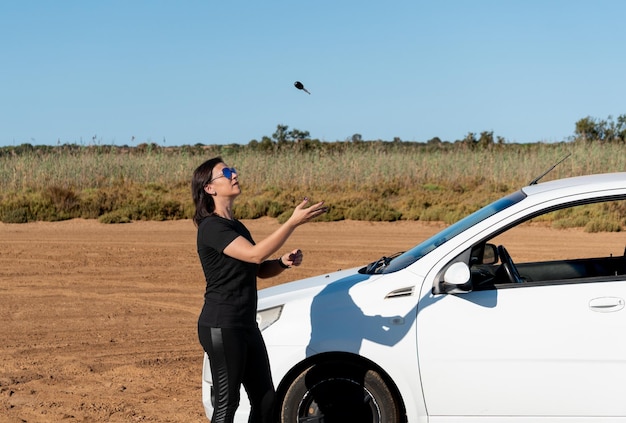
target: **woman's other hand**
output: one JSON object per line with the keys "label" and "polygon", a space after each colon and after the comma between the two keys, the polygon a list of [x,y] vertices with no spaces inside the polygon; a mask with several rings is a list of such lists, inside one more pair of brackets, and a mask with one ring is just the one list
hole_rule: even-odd
{"label": "woman's other hand", "polygon": [[296,249],[286,254],[281,257],[281,260],[285,265],[290,266],[299,266],[302,262],[303,258],[303,254],[301,250],[300,249]]}

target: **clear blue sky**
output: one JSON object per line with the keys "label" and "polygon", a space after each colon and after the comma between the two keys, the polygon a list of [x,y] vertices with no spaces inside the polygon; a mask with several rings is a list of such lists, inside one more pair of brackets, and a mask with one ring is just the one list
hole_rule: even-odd
{"label": "clear blue sky", "polygon": [[[129,145],[150,141],[162,145],[246,143],[273,134],[278,124],[309,132],[311,137],[326,141],[345,140],[358,133],[365,139],[425,141],[435,137],[451,141],[464,138],[468,132],[491,131],[511,142],[561,141],[573,135],[575,122],[586,116],[602,119],[626,114],[626,0],[447,0],[352,1],[330,0],[289,1],[31,0],[2,0],[0,7],[0,145],[75,143]],[[293,87],[296,80],[302,81],[311,95]]]}

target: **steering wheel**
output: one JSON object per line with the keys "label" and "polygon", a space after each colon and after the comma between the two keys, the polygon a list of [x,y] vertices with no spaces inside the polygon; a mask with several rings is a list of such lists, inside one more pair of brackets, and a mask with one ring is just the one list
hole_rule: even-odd
{"label": "steering wheel", "polygon": [[511,283],[523,283],[524,281],[519,273],[508,252],[504,246],[500,245],[497,249],[504,271],[507,277]]}

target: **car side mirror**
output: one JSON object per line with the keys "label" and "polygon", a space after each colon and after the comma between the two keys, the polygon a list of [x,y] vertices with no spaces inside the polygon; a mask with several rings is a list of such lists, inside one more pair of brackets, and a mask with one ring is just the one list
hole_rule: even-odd
{"label": "car side mirror", "polygon": [[443,280],[438,283],[438,288],[433,294],[449,294],[470,292],[472,289],[471,275],[469,267],[465,262],[456,262],[449,266],[445,271],[443,275]]}
{"label": "car side mirror", "polygon": [[498,262],[498,256],[497,249],[496,245],[487,243],[484,248],[482,262],[482,264],[486,264],[489,265],[494,264]]}

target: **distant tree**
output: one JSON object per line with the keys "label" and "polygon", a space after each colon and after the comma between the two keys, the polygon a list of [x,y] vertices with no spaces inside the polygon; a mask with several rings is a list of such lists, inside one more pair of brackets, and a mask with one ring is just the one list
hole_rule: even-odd
{"label": "distant tree", "polygon": [[292,143],[297,141],[301,141],[306,139],[310,139],[310,133],[307,131],[302,131],[294,128],[294,129],[290,131],[288,126],[278,124],[276,130],[272,135],[272,137],[276,142],[280,146],[288,143]]}
{"label": "distant tree", "polygon": [[621,142],[626,142],[626,114],[623,114],[618,116],[616,126],[616,132],[620,138]]}
{"label": "distant tree", "polygon": [[608,117],[607,127],[606,134],[606,142],[626,142],[626,115],[621,115],[617,117],[617,121],[613,121],[612,116]]}
{"label": "distant tree", "polygon": [[301,141],[306,139],[310,139],[310,135],[309,131],[302,131],[295,128],[294,129],[288,132],[287,135],[287,139],[290,141]]}
{"label": "distant tree", "polygon": [[584,141],[600,140],[603,136],[602,129],[602,125],[597,122],[597,120],[589,116],[581,119],[575,123],[575,135],[576,139]]}
{"label": "distant tree", "polygon": [[476,135],[472,132],[468,132],[464,139],[462,141],[463,143],[472,145],[476,143],[477,142]]}
{"label": "distant tree", "polygon": [[258,149],[264,151],[270,151],[274,150],[274,144],[270,138],[266,136],[263,136],[261,141],[260,141],[258,145]]}
{"label": "distant tree", "polygon": [[626,115],[622,115],[618,116],[615,122],[610,114],[606,120],[598,119],[588,116],[577,121],[575,125],[575,140],[590,142],[596,141],[601,142],[626,142]]}
{"label": "distant tree", "polygon": [[486,146],[494,144],[494,140],[493,131],[484,131],[482,132],[481,132],[480,136],[477,142],[481,146]]}
{"label": "distant tree", "polygon": [[274,139],[278,144],[282,144],[286,142],[287,140],[288,126],[286,125],[279,125],[281,124],[277,125],[276,131],[272,134],[272,139]]}

